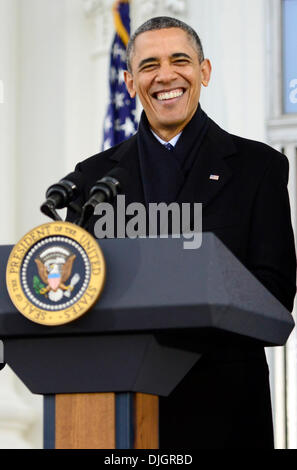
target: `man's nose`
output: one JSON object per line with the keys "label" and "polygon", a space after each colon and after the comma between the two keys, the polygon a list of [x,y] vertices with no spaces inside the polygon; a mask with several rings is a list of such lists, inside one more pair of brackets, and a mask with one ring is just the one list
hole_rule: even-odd
{"label": "man's nose", "polygon": [[157,82],[169,82],[175,79],[177,77],[173,68],[170,64],[164,63],[159,67],[158,72],[156,79]]}

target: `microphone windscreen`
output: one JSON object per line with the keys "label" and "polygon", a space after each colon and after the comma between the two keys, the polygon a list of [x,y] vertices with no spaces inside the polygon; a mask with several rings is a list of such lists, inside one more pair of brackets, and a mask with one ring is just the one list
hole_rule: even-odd
{"label": "microphone windscreen", "polygon": [[83,189],[87,181],[86,177],[80,172],[77,171],[70,173],[61,179],[60,181],[65,181],[65,180],[74,184],[76,188],[78,193],[80,193]]}
{"label": "microphone windscreen", "polygon": [[129,181],[129,175],[128,171],[124,168],[120,167],[115,167],[107,174],[105,178],[112,178],[116,180],[119,184],[121,192],[125,192]]}

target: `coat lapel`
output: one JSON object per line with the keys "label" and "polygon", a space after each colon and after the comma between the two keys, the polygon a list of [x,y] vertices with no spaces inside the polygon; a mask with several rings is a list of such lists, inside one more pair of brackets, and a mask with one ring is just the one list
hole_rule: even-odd
{"label": "coat lapel", "polygon": [[232,173],[225,160],[226,157],[236,153],[236,148],[230,135],[224,131],[211,120],[209,129],[200,148],[198,157],[195,162],[183,187],[178,197],[178,202],[195,202],[203,204],[203,210],[216,197],[232,177]]}
{"label": "coat lapel", "polygon": [[[226,162],[225,158],[237,152],[231,136],[211,120],[210,125],[199,151],[199,155],[194,163],[187,179],[177,198],[177,202],[198,202],[202,203],[204,209],[219,194],[232,177],[232,173]],[[140,202],[145,204],[145,199],[140,168],[138,154],[137,136],[135,135],[110,156],[110,159],[119,166],[127,170],[129,174],[129,180],[124,190],[127,205],[133,202]],[[218,176],[218,178],[210,179],[211,175]]]}

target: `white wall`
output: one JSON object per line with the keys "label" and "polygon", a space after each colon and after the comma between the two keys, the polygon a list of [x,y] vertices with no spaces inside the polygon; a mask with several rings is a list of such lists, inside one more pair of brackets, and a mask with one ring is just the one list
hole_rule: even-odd
{"label": "white wall", "polygon": [[[94,39],[90,22],[86,20],[81,0],[19,0],[20,9],[19,88],[19,99],[18,166],[19,193],[24,196],[18,200],[18,232],[20,236],[32,227],[46,220],[39,212],[39,206],[43,199],[47,187],[71,171],[78,161],[98,151],[99,147],[105,101],[101,104],[106,88],[107,59],[95,61],[91,55]],[[104,79],[101,84],[101,75]]]}

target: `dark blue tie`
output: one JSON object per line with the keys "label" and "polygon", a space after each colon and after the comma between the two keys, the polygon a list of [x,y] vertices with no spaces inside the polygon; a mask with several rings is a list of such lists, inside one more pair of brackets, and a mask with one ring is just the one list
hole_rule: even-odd
{"label": "dark blue tie", "polygon": [[166,144],[164,144],[164,146],[167,150],[172,151],[174,150],[174,146],[172,144],[168,143]]}

